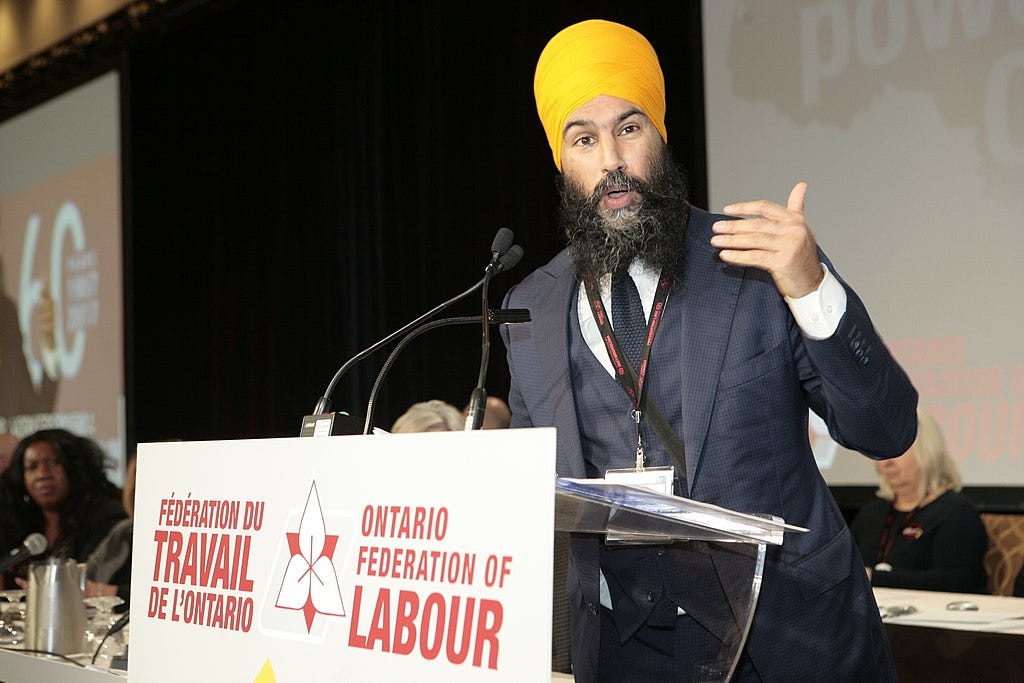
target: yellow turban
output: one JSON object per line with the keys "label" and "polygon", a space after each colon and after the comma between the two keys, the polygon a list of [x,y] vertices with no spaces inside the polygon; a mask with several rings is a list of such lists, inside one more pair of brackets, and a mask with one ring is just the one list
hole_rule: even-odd
{"label": "yellow turban", "polygon": [[654,49],[644,36],[629,27],[602,20],[588,20],[565,28],[552,38],[542,52],[535,71],[534,88],[538,113],[546,133],[556,165],[561,172],[561,157],[564,125],[573,111],[599,95],[607,95],[622,98],[639,106],[658,129],[663,140],[668,141],[664,120],[666,111],[664,78]]}

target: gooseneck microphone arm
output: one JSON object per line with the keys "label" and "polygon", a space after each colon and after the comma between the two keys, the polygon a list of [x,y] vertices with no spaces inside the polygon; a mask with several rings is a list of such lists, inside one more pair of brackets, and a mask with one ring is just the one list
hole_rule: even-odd
{"label": "gooseneck microphone arm", "polygon": [[385,376],[401,351],[415,338],[424,332],[444,326],[460,324],[477,323],[481,321],[481,316],[458,317],[446,318],[429,322],[411,331],[396,345],[379,372],[372,388],[366,408],[366,415],[364,424],[363,435],[369,434],[371,428],[376,397]]}
{"label": "gooseneck microphone arm", "polygon": [[332,379],[322,397],[318,401],[313,411],[314,415],[326,414],[330,409],[330,398],[338,381],[354,364],[378,350],[435,315],[439,312],[465,298],[481,287],[483,283],[483,278],[471,287],[463,292],[437,306],[354,356],[341,366]]}
{"label": "gooseneck microphone arm", "polygon": [[[371,428],[376,397],[385,377],[399,354],[410,342],[421,334],[439,327],[460,324],[471,324],[481,322],[483,316],[467,316],[446,318],[426,323],[410,332],[399,342],[390,354],[381,369],[372,388],[366,410],[363,434],[369,434]],[[513,324],[530,322],[531,318],[528,309],[498,309],[488,311],[485,324]]]}
{"label": "gooseneck microphone arm", "polygon": [[490,335],[489,331],[490,327],[486,319],[486,313],[488,309],[488,295],[489,275],[485,273],[485,281],[482,286],[481,293],[483,317],[481,348],[481,360],[477,383],[471,394],[465,421],[464,430],[475,430],[481,428],[486,402],[486,391],[484,387],[486,370],[489,363]]}
{"label": "gooseneck microphone arm", "polygon": [[437,306],[355,355],[339,368],[331,380],[324,394],[317,402],[312,415],[323,415],[329,413],[331,405],[330,398],[339,380],[353,365],[429,319],[441,311],[465,298],[484,285],[486,281],[500,266],[502,257],[507,253],[512,245],[513,233],[508,228],[501,228],[496,233],[491,246],[491,260],[486,268],[484,277],[468,289]]}
{"label": "gooseneck microphone arm", "polygon": [[[477,430],[481,428],[486,406],[486,392],[485,385],[487,369],[489,364],[490,334],[490,327],[488,317],[489,306],[488,297],[488,287],[490,278],[499,271],[495,268],[494,272],[486,272],[482,286],[482,318],[483,322],[481,352],[481,360],[477,384],[472,393],[467,412],[465,430]],[[506,264],[503,269],[507,269],[517,264],[523,255],[523,249],[518,245],[512,245],[502,259]]]}

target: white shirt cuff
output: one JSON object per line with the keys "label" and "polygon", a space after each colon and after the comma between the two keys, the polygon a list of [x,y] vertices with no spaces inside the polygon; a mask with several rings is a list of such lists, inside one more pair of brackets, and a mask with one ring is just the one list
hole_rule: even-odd
{"label": "white shirt cuff", "polygon": [[823,262],[824,277],[817,289],[800,298],[784,298],[802,332],[809,338],[815,340],[827,339],[835,332],[846,309],[847,296],[844,288],[830,272]]}

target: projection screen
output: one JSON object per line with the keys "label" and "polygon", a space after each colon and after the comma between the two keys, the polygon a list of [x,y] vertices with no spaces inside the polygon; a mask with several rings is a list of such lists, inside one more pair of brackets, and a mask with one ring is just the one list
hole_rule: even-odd
{"label": "projection screen", "polygon": [[[715,0],[703,3],[710,202],[714,210],[734,201],[766,198],[783,203],[798,180],[808,181],[807,217],[819,243],[866,304],[878,328],[917,386],[923,407],[936,416],[968,485],[1024,486],[1024,360],[1024,322],[1020,316],[1024,236],[1024,0],[795,0],[766,2]],[[868,459],[842,451],[820,434],[821,424],[811,427],[820,466],[830,484],[873,484],[878,480]]]}
{"label": "projection screen", "polygon": [[[123,463],[125,443],[122,229],[118,74],[109,73],[0,124],[0,269],[2,273],[0,372],[0,432],[7,431],[20,438],[41,428],[58,426],[98,440],[115,463]],[[119,481],[120,467],[110,477]]]}

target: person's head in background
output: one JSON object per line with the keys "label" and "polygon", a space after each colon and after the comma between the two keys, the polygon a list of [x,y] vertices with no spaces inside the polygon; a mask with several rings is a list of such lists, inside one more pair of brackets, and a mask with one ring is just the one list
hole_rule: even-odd
{"label": "person's head in background", "polygon": [[509,428],[512,416],[508,404],[502,399],[496,396],[488,396],[485,405],[485,411],[482,425],[482,429],[505,429]]}
{"label": "person's head in background", "polygon": [[879,461],[875,464],[881,478],[877,494],[881,497],[912,508],[935,498],[948,490],[960,491],[962,482],[958,467],[948,452],[942,432],[934,418],[930,414],[918,409],[918,430],[916,440],[906,453],[896,458]]}
{"label": "person's head in background", "polygon": [[0,434],[0,475],[10,466],[12,454],[18,444],[18,440],[14,435],[6,432]]}
{"label": "person's head in background", "polygon": [[10,466],[4,477],[4,483],[14,496],[45,510],[57,510],[67,499],[86,497],[99,490],[110,492],[118,490],[107,478],[105,468],[105,456],[99,444],[88,438],[79,436],[63,429],[44,429],[29,435],[20,441],[12,454]]}
{"label": "person's head in background", "polygon": [[[508,404],[502,399],[496,396],[492,396],[488,395],[485,402],[483,419],[480,428],[483,429],[506,429],[510,427],[512,415]],[[467,405],[462,411],[462,415],[464,419],[468,418],[471,405]]]}
{"label": "person's head in background", "polygon": [[392,433],[407,433],[437,431],[461,431],[464,427],[464,418],[458,409],[443,401],[437,399],[414,404],[401,416],[394,423],[391,430]]}

